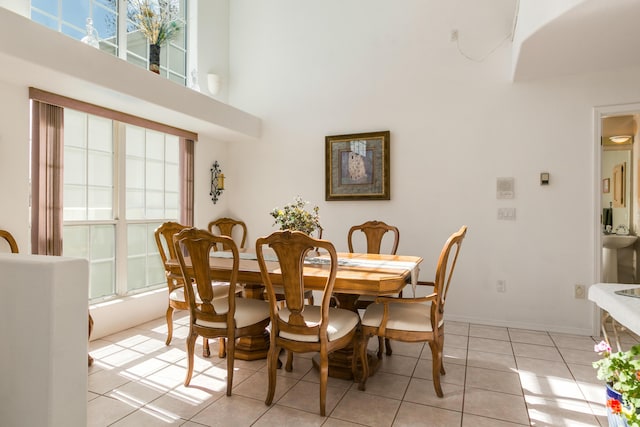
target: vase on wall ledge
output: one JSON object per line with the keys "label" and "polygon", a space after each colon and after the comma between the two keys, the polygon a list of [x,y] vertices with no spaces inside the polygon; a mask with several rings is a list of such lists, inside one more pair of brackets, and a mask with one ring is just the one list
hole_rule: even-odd
{"label": "vase on wall ledge", "polygon": [[160,54],[161,46],[157,44],[149,44],[149,70],[157,74],[161,73],[160,72]]}

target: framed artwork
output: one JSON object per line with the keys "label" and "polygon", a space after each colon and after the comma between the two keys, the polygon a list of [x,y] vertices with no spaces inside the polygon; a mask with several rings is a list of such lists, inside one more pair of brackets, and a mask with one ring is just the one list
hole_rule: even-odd
{"label": "framed artwork", "polygon": [[325,165],[326,169],[325,178],[325,200],[390,200],[390,131],[329,136],[325,136]]}
{"label": "framed artwork", "polygon": [[605,178],[604,180],[603,178],[602,191],[604,193],[609,193],[610,191],[610,178]]}

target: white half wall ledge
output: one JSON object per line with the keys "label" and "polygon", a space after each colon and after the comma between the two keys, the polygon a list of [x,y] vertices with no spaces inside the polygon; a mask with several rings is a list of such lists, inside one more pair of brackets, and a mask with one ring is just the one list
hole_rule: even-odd
{"label": "white half wall ledge", "polygon": [[6,427],[35,426],[48,427],[85,426],[87,422],[87,408],[86,404],[88,372],[87,365],[88,339],[88,261],[83,259],[22,254],[4,254],[0,255],[0,291],[3,297],[0,301],[0,340],[4,348],[0,355],[0,395],[2,419],[1,424]]}
{"label": "white half wall ledge", "polygon": [[[637,52],[640,48],[640,39],[629,29],[637,27],[637,18],[640,13],[640,3],[636,0],[620,0],[613,2],[597,0],[520,0],[517,22],[512,48],[512,81],[519,82],[562,75],[580,74],[586,72],[602,71],[639,65],[637,55],[629,55],[628,52]],[[576,49],[577,42],[582,46],[589,46],[589,49]],[[595,31],[594,28],[606,29],[602,31]]]}
{"label": "white half wall ledge", "polygon": [[[172,126],[223,141],[252,141],[261,136],[261,119],[237,108],[159,76],[147,70],[84,44],[68,36],[45,27],[7,9],[0,7],[0,37],[13,42],[0,44],[0,80],[28,87],[32,87]],[[29,35],[16,38],[16,34]]]}

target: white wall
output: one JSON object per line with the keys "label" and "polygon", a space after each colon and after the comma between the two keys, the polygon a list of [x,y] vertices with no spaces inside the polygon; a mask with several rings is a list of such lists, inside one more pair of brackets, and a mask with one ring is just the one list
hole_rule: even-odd
{"label": "white wall", "polygon": [[[401,232],[400,253],[424,256],[421,278],[431,279],[440,249],[448,235],[464,224],[469,226],[447,309],[448,318],[500,325],[591,334],[594,311],[591,302],[574,299],[574,284],[598,282],[594,277],[594,163],[593,106],[635,102],[640,98],[637,69],[515,84],[510,83],[511,46],[504,45],[480,63],[464,58],[448,39],[456,12],[473,16],[484,5],[467,2],[464,11],[442,2],[411,0],[396,3],[379,0],[306,2],[275,0],[266,4],[240,0],[231,3],[231,103],[264,119],[263,137],[259,142],[235,144],[229,148],[233,163],[228,175],[236,177],[234,192],[228,192],[231,209],[247,222],[253,238],[274,231],[268,212],[299,194],[319,207],[326,238],[333,240],[339,250],[346,250],[346,234],[350,225],[374,218],[399,226]],[[324,137],[330,134],[391,130],[391,201],[324,202]],[[496,177],[515,177],[516,197],[512,201],[496,200]],[[496,221],[498,207],[516,207],[517,221]],[[539,172],[551,172],[551,185],[539,186]],[[496,293],[496,280],[506,280],[506,293]],[[505,22],[497,8],[495,21]]]}
{"label": "white wall", "polygon": [[229,0],[200,0],[197,7],[199,20],[198,25],[198,56],[201,92],[210,94],[207,84],[207,74],[211,73],[216,74],[220,77],[220,90],[218,94],[212,95],[217,99],[227,102],[228,96],[229,68],[228,69],[229,54]]}
{"label": "white wall", "polygon": [[8,9],[14,12],[22,15],[26,17],[30,17],[30,0],[0,0],[0,7]]}
{"label": "white wall", "polygon": [[0,203],[2,207],[0,215],[0,228],[9,231],[15,237],[21,253],[30,253],[29,247],[29,193],[29,107],[28,88],[8,84],[0,80]]}

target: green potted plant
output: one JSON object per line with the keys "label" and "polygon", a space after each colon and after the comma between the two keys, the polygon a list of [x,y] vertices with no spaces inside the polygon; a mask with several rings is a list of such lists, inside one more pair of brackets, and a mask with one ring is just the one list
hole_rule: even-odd
{"label": "green potted plant", "polygon": [[180,21],[178,20],[179,14],[179,6],[177,1],[173,0],[130,0],[129,7],[129,15],[137,28],[147,40],[149,44],[149,69],[153,72],[159,74],[160,68],[160,55],[161,47],[178,36],[181,29]]}
{"label": "green potted plant", "polygon": [[278,208],[274,208],[269,214],[274,217],[275,221],[273,225],[278,225],[281,230],[294,230],[301,231],[309,235],[320,227],[319,218],[319,206],[312,207],[312,211],[305,210],[305,205],[309,203],[302,200],[301,196],[297,196],[293,203],[285,205],[282,209]]}
{"label": "green potted plant", "polygon": [[604,381],[607,386],[607,399],[606,403],[609,426],[622,427],[640,427],[640,415],[638,411],[640,407],[640,344],[634,346],[627,351],[612,352],[607,342],[602,341],[594,346],[594,350],[602,356],[600,360],[593,362],[593,367],[597,369],[597,378]]}

